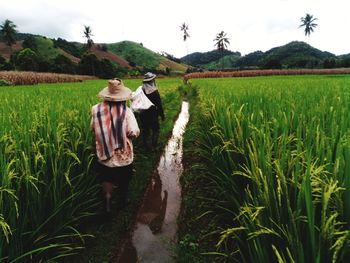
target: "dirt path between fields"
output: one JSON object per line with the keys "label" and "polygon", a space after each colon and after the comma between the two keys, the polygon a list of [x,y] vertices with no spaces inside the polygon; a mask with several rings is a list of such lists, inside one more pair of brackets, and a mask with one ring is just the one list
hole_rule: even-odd
{"label": "dirt path between fields", "polygon": [[174,250],[177,240],[177,217],[179,213],[181,200],[181,189],[179,179],[183,170],[182,162],[183,150],[182,146],[183,136],[189,117],[189,106],[188,102],[183,102],[180,114],[174,126],[171,138],[170,138],[160,159],[157,170],[154,175],[150,184],[147,189],[143,202],[137,214],[136,223],[127,240],[122,245],[118,254],[115,262],[120,263],[133,263],[140,262],[144,263],[157,262],[175,262],[174,255]]}

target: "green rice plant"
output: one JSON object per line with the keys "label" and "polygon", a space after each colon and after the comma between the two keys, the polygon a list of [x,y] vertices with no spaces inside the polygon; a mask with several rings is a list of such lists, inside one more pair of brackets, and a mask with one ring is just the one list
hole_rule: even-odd
{"label": "green rice plant", "polygon": [[270,77],[223,79],[199,79],[190,82],[199,86],[199,112],[202,116],[199,126],[200,153],[206,161],[209,172],[203,175],[212,188],[211,214],[216,214],[217,233],[221,233],[221,238],[217,240],[217,251],[226,255],[223,260],[242,262],[342,262],[350,257],[349,238],[349,158],[349,136],[350,120],[348,116],[350,97],[348,76],[286,76],[282,77]]}
{"label": "green rice plant", "polygon": [[[91,106],[99,102],[97,93],[108,84],[104,79],[77,83],[51,84],[43,84],[35,86],[6,87],[0,88],[0,98],[1,102],[0,111],[0,262],[58,262],[82,251],[85,245],[86,238],[91,237],[82,226],[88,219],[95,214],[101,202],[99,196],[100,186],[97,182],[94,169],[95,155],[95,142],[90,128]],[[160,80],[161,94],[165,97],[164,101],[176,99],[173,94],[179,79],[164,79]],[[126,80],[124,84],[134,90],[140,84],[140,80]]]}

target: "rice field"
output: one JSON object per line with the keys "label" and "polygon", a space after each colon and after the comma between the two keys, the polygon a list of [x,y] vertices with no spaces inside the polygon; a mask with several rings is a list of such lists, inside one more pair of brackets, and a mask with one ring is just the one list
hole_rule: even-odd
{"label": "rice field", "polygon": [[[98,102],[97,93],[108,84],[106,80],[92,80],[78,83],[42,84],[30,86],[0,87],[0,252],[0,262],[59,262],[66,257],[78,253],[85,247],[85,239],[89,236],[82,231],[80,227],[81,223],[92,215],[100,201],[98,193],[100,187],[96,180],[93,168],[93,162],[95,158],[94,141],[90,128],[90,107]],[[162,79],[158,81],[165,109],[168,102],[175,99],[176,88],[181,83],[179,79]],[[140,85],[141,80],[125,80],[125,85],[134,90]]]}
{"label": "rice field", "polygon": [[215,224],[216,231],[204,234],[203,240],[214,235],[216,246],[206,253],[208,257],[215,256],[221,262],[348,262],[350,255],[350,78],[346,75],[328,76],[310,76],[281,76],[209,79],[190,79],[191,86],[198,86],[198,106],[196,113],[199,121],[195,137],[205,168],[196,175],[203,188],[209,194],[202,198],[202,203],[206,210],[199,215],[192,215],[197,220],[205,218],[211,222],[206,225]]}
{"label": "rice field", "polygon": [[[210,194],[204,199],[206,211],[192,218],[207,218],[215,223],[215,245],[206,256],[214,255],[221,262],[348,262],[350,254],[350,119],[348,115],[350,108],[350,77],[345,75],[304,76],[278,76],[235,78],[191,79],[190,83],[198,88],[197,106],[194,113],[198,120],[195,139],[197,148],[192,147],[204,162],[204,172],[196,175]],[[78,83],[42,84],[30,86],[0,87],[0,262],[59,262],[83,249],[88,235],[78,226],[91,216],[99,201],[97,193],[99,188],[93,172],[94,142],[90,127],[90,107],[98,101],[97,94],[107,83],[103,80],[91,80]],[[159,79],[164,105],[174,100],[177,86],[182,82],[178,79]],[[126,80],[125,85],[135,90],[142,80]],[[213,233],[208,233],[204,238],[208,238]]]}

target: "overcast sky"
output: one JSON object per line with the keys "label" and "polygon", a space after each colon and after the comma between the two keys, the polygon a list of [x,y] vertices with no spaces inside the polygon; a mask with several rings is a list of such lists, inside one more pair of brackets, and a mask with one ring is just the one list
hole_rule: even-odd
{"label": "overcast sky", "polygon": [[[350,53],[350,36],[349,32],[350,20],[350,0],[197,0],[56,0],[0,0],[0,19],[1,25],[7,18],[15,23],[19,32],[44,35],[53,38],[61,37],[71,41],[85,42],[83,35],[84,25],[91,26],[94,43],[111,43],[126,40],[142,43],[146,47],[156,52],[164,51],[178,57],[194,52],[205,52],[215,49],[213,39],[222,29],[230,40],[229,50],[238,51],[244,55],[258,50],[266,51],[274,47],[283,45],[295,40],[304,41],[323,51],[328,51],[337,55]],[[302,28],[298,28],[301,23],[299,18],[304,17],[307,12],[317,18],[318,26],[310,37],[306,37]],[[179,26],[184,22],[189,25],[190,38],[184,43]]]}

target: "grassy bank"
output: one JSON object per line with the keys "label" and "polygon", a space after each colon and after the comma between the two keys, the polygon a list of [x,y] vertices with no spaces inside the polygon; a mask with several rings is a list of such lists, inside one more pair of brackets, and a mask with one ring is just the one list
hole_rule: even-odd
{"label": "grassy bank", "polygon": [[217,257],[215,254],[216,252],[214,248],[218,237],[217,230],[217,223],[214,217],[210,219],[205,216],[207,212],[213,209],[209,200],[214,197],[210,188],[208,180],[206,180],[208,173],[208,168],[205,163],[205,161],[201,156],[201,150],[199,138],[200,124],[201,115],[199,111],[199,104],[198,97],[199,87],[193,85],[183,86],[181,92],[189,99],[190,105],[190,118],[184,138],[184,152],[183,159],[184,171],[181,177],[182,197],[181,209],[178,221],[178,236],[177,259],[179,263],[185,263],[189,262],[204,263],[214,262]]}

